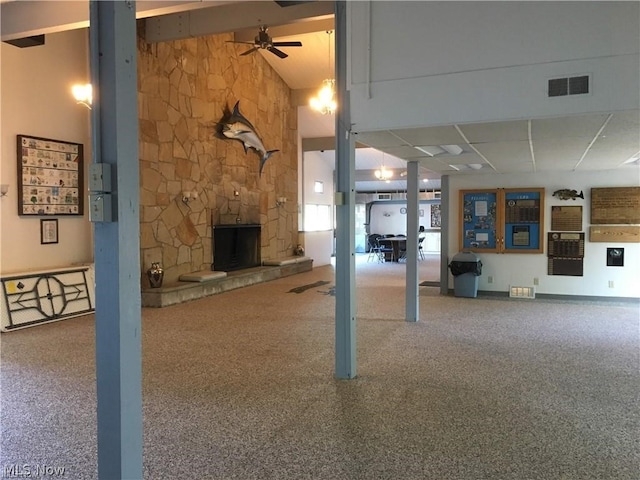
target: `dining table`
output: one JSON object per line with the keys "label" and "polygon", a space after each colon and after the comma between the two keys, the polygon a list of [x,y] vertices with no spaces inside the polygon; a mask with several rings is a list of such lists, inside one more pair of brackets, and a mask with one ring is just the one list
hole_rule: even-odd
{"label": "dining table", "polygon": [[[397,262],[400,260],[400,253],[402,250],[406,250],[406,236],[394,236],[390,237],[382,237],[378,239],[379,244],[383,247],[387,246],[391,248],[391,257],[387,259],[387,257],[385,254],[385,261],[390,260],[388,261]],[[404,249],[403,246],[403,241],[404,243]]]}

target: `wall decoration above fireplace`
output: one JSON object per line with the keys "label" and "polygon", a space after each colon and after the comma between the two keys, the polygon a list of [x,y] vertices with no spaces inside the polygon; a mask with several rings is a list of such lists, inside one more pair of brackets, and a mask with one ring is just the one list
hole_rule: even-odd
{"label": "wall decoration above fireplace", "polygon": [[246,153],[250,148],[257,152],[260,157],[260,163],[259,174],[261,175],[264,165],[273,153],[279,150],[266,150],[266,149],[255,128],[239,111],[239,101],[237,101],[231,113],[226,113],[218,124],[219,133],[224,138],[237,140],[241,142]]}

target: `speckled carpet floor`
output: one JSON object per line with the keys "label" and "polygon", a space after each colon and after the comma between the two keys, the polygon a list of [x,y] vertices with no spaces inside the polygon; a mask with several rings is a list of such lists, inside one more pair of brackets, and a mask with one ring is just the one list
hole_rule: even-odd
{"label": "speckled carpet floor", "polygon": [[[582,480],[638,480],[640,468],[639,366],[639,305],[440,296],[438,288],[420,287],[420,323],[404,322],[404,265],[358,264],[358,378],[348,381],[333,378],[334,306],[334,270],[329,265],[305,273],[163,309],[143,309],[144,479],[285,479]],[[0,478],[9,478],[12,465],[64,467],[66,479],[97,479],[93,315],[2,334],[0,347],[1,429]]]}

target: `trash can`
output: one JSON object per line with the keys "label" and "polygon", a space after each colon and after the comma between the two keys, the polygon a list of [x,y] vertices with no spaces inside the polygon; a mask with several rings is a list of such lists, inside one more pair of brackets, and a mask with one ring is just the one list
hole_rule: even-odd
{"label": "trash can", "polygon": [[477,297],[478,285],[478,278],[481,274],[482,266],[481,260],[473,252],[458,252],[452,259],[449,265],[451,272],[454,277],[454,293],[456,297],[469,297],[473,298]]}

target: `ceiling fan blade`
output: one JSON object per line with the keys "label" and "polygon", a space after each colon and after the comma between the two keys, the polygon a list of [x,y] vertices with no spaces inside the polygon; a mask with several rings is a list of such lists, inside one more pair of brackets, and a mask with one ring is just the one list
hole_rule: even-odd
{"label": "ceiling fan blade", "polygon": [[281,58],[287,58],[288,56],[287,54],[281,51],[274,47],[269,47],[268,50],[269,51],[274,54]]}
{"label": "ceiling fan blade", "polygon": [[258,50],[258,47],[253,47],[253,48],[239,55],[241,55],[242,56],[250,54]]}
{"label": "ceiling fan blade", "polygon": [[273,42],[272,45],[277,46],[297,47],[301,47],[302,43],[299,41],[287,41],[283,42]]}
{"label": "ceiling fan blade", "polygon": [[226,41],[226,43],[246,44],[250,45],[254,45],[254,42],[236,41]]}

